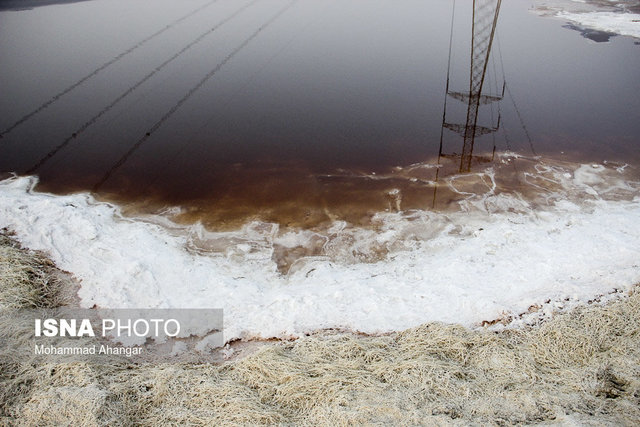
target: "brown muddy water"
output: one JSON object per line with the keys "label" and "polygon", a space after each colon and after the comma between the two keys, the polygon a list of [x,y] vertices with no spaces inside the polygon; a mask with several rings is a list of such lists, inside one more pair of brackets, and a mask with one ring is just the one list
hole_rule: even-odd
{"label": "brown muddy water", "polygon": [[[551,158],[562,161],[627,163],[640,166],[640,80],[640,48],[632,38],[589,32],[558,19],[537,16],[529,11],[530,3],[518,0],[501,3],[493,37],[488,30],[476,34],[472,50],[472,1],[431,0],[353,0],[331,1],[309,0],[153,0],[96,0],[76,2],[0,2],[0,172],[40,176],[40,190],[58,193],[93,191],[98,198],[117,201],[135,212],[159,212],[168,207],[181,206],[178,222],[202,221],[210,229],[233,228],[251,219],[307,228],[338,219],[365,226],[376,211],[416,209],[447,209],[460,194],[438,186],[439,181],[463,172],[471,190],[489,184],[475,181],[473,173],[495,165],[503,189],[517,191],[522,184],[505,164],[505,152],[536,159]],[[481,100],[469,119],[472,98]]]}

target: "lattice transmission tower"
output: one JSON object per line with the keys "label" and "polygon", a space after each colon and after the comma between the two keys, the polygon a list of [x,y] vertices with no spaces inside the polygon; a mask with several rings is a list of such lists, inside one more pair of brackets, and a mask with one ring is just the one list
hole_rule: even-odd
{"label": "lattice transmission tower", "polygon": [[[475,137],[496,132],[500,125],[500,114],[496,126],[478,126],[478,114],[481,105],[485,105],[501,100],[504,95],[505,84],[503,79],[502,92],[497,95],[484,95],[483,90],[501,4],[501,0],[473,0],[473,8],[469,86],[468,92],[453,91],[449,90],[449,82],[451,63],[450,59],[448,65],[446,91],[440,144],[439,157],[448,156],[443,150],[442,139],[445,128],[458,133],[463,139],[463,144],[460,156],[459,172],[469,172],[471,167]],[[465,103],[467,107],[465,124],[447,122],[447,104],[446,99],[450,97]],[[452,36],[453,34],[453,18],[452,20]],[[449,57],[451,58],[451,45]]]}

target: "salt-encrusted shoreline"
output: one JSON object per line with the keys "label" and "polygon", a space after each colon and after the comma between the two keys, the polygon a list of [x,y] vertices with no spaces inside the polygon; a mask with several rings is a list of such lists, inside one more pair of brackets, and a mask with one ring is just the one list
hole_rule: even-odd
{"label": "salt-encrusted shoreline", "polygon": [[569,21],[582,27],[607,33],[640,38],[640,2],[634,1],[623,1],[573,0],[571,1],[536,1],[532,10],[537,13],[544,16],[552,16]]}
{"label": "salt-encrusted shoreline", "polygon": [[[431,323],[390,335],[371,337],[327,331],[297,340],[264,346],[254,354],[220,366],[210,364],[156,363],[133,364],[119,359],[97,363],[58,359],[38,362],[11,358],[11,349],[0,348],[0,420],[6,424],[53,425],[65,424],[112,425],[155,425],[171,423],[224,424],[302,424],[327,425],[362,423],[467,425],[471,424],[540,423],[619,425],[640,423],[640,363],[640,294],[636,290],[608,304],[578,308],[552,317],[541,325],[499,331],[469,330],[459,326]],[[18,249],[5,237],[0,244],[0,267],[4,273],[19,270],[13,277],[28,277],[22,288],[32,286],[35,292],[29,305],[48,306],[55,295],[45,295],[47,288],[29,277],[54,278],[51,265],[40,255]],[[7,306],[7,288],[17,284],[0,275],[0,306]],[[0,328],[0,335],[10,332],[7,328]]]}
{"label": "salt-encrusted shoreline", "polygon": [[[490,170],[477,174],[478,182],[485,182],[486,192],[470,194],[460,204],[460,212],[381,212],[377,229],[368,230],[337,223],[323,233],[317,230],[281,231],[272,224],[253,223],[235,232],[210,232],[197,225],[168,228],[148,219],[124,217],[116,206],[95,201],[87,194],[56,196],[33,191],[33,178],[16,178],[0,183],[0,226],[13,230],[23,246],[47,252],[60,267],[73,273],[81,282],[79,294],[82,307],[127,308],[132,307],[187,308],[223,308],[225,313],[225,340],[293,338],[319,330],[340,329],[373,334],[402,330],[431,321],[462,324],[470,328],[503,316],[515,318],[548,300],[567,309],[619,289],[625,291],[640,280],[640,229],[640,203],[638,183],[628,180],[629,167],[597,165],[557,165],[542,162],[522,171],[527,186],[539,192],[528,196],[500,192]],[[274,246],[297,248],[321,238],[327,239],[325,254],[300,258],[285,275],[276,269]],[[352,253],[385,250],[383,258],[365,263],[352,260]],[[462,191],[456,177],[445,184]],[[222,251],[205,250],[214,242]]]}

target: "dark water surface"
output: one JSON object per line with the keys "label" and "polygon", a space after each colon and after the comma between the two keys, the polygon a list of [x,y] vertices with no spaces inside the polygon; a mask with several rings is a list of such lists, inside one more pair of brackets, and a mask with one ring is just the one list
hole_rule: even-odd
{"label": "dark water surface", "polygon": [[[402,190],[404,208],[431,208],[434,192],[413,180],[392,176],[397,167],[437,163],[440,150],[454,174],[463,142],[461,136],[442,126],[447,73],[450,69],[450,91],[469,91],[472,1],[457,0],[454,18],[451,67],[447,68],[453,2],[442,0],[217,0],[97,0],[58,4],[18,11],[0,10],[0,171],[40,175],[42,190],[61,192],[93,190],[100,196],[152,210],[168,205],[185,206],[184,220],[204,219],[211,227],[236,224],[254,216],[293,225],[310,225],[340,217],[363,223],[370,212],[395,206],[393,189]],[[529,3],[515,0],[502,3],[482,93],[503,98],[480,108],[477,124],[496,131],[475,139],[472,169],[484,167],[494,150],[580,161],[619,161],[640,165],[640,48],[628,37],[610,37],[605,44],[586,39],[561,20],[538,17],[528,11]],[[466,104],[448,97],[447,122],[465,123]],[[422,180],[434,180],[436,168],[426,168]]]}

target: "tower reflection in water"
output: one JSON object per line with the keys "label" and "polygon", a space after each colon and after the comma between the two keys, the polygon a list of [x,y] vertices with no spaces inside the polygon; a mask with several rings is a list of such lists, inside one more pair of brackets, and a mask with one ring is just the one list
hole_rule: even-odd
{"label": "tower reflection in water", "polygon": [[[455,16],[455,1],[453,9],[447,72],[446,94],[444,103],[442,125],[438,157],[438,162],[443,157],[459,157],[459,172],[470,172],[476,137],[496,132],[500,126],[500,115],[498,111],[496,123],[483,126],[478,123],[480,107],[501,101],[504,95],[505,86],[504,75],[502,75],[502,88],[500,94],[486,94],[487,69],[492,57],[492,48],[494,41],[500,8],[501,0],[474,0],[471,36],[471,44],[468,91],[459,91],[451,90],[450,84],[451,80],[453,28]],[[463,103],[466,107],[466,119],[462,122],[456,121],[451,117],[447,117],[448,110],[447,106],[449,98]],[[445,128],[462,137],[463,143],[459,153],[448,151],[444,144],[444,138]],[[495,144],[491,153],[495,152]],[[491,115],[493,119],[493,107]]]}
{"label": "tower reflection in water", "polygon": [[[451,83],[455,74],[460,69],[453,63],[452,58],[461,51],[454,48],[454,26],[456,19],[456,4],[454,0],[452,9],[446,84],[438,156],[438,166],[442,166],[441,162],[445,159],[449,159],[456,164],[455,172],[464,174],[471,172],[472,164],[490,162],[494,160],[496,149],[496,134],[501,128],[501,113],[500,104],[506,92],[510,97],[532,153],[536,155],[530,136],[506,82],[499,42],[496,32],[501,4],[501,0],[473,0],[470,39],[470,49],[462,53],[470,59],[462,65],[468,70],[468,90],[456,90]],[[433,208],[435,207],[439,176],[441,167],[436,168]],[[478,138],[491,134],[490,145],[487,138],[482,138],[483,146],[477,147]],[[508,151],[510,144],[505,130],[503,129]],[[474,149],[480,153],[474,155]]]}

